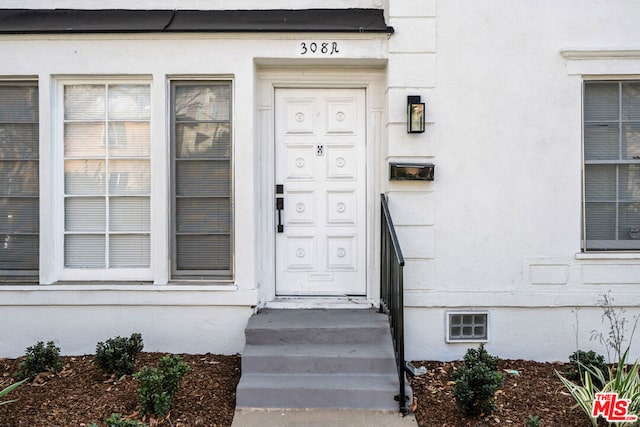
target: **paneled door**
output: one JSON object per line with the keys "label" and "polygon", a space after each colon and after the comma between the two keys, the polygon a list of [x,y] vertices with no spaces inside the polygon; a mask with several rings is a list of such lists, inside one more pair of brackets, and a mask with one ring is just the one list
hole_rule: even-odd
{"label": "paneled door", "polygon": [[365,144],[366,140],[365,89],[277,89],[275,99],[275,160],[276,198],[274,202],[276,225],[276,295],[366,295],[366,195]]}

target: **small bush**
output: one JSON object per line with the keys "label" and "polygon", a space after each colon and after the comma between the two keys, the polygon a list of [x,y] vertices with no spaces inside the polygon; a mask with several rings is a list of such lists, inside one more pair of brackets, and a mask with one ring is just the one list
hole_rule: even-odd
{"label": "small bush", "polygon": [[[569,363],[565,366],[564,377],[575,383],[584,385],[584,380],[585,368],[596,368],[602,372],[608,379],[608,368],[605,362],[604,356],[591,351],[586,352],[581,350],[578,350],[569,357]],[[597,377],[592,377],[595,386],[601,388],[604,384],[599,381]]]}
{"label": "small bush", "polygon": [[[141,422],[134,420],[129,420],[122,418],[122,414],[113,413],[109,418],[105,420],[107,427],[147,427],[147,425]],[[100,427],[95,423],[91,423],[86,427]]]}
{"label": "small bush", "polygon": [[48,372],[58,373],[64,368],[60,356],[60,348],[56,346],[53,341],[49,341],[46,345],[42,342],[38,342],[33,346],[26,348],[26,359],[20,363],[16,376],[19,380],[26,379],[30,381],[34,380],[37,375],[42,372]]}
{"label": "small bush", "polygon": [[141,415],[153,415],[161,417],[167,414],[170,408],[172,398],[179,386],[183,378],[191,369],[188,364],[182,362],[179,356],[164,356],[159,360],[158,367],[151,367],[145,366],[133,376],[139,382],[138,391],[141,402]]}
{"label": "small bush", "polygon": [[542,421],[539,416],[535,415],[530,415],[526,418],[525,423],[525,427],[541,427],[542,425]]}
{"label": "small bush", "polygon": [[472,349],[468,349],[462,364],[456,368],[453,374],[453,378],[455,382],[452,392],[456,400],[456,405],[462,414],[467,417],[476,417],[490,414],[493,409],[494,396],[499,387],[503,384],[504,375],[497,370],[499,358],[490,355],[484,348],[482,343],[478,350]]}
{"label": "small bush", "polygon": [[[561,381],[571,394],[576,402],[576,406],[583,410],[585,414],[590,420],[593,427],[600,425],[597,418],[592,417],[593,404],[598,393],[616,393],[618,400],[629,399],[629,404],[627,408],[629,414],[640,414],[640,359],[637,359],[633,365],[627,365],[628,348],[621,357],[616,368],[607,367],[607,374],[599,369],[592,367],[584,367],[585,371],[583,380],[584,384],[572,382],[556,372]],[[615,422],[616,426],[624,427],[639,426],[635,421],[625,421]],[[596,380],[603,384],[602,388],[595,387]]]}
{"label": "small bush", "polygon": [[99,342],[96,347],[95,363],[108,374],[114,374],[118,377],[135,373],[135,364],[138,353],[143,350],[143,343],[141,334],[137,333],[133,333],[130,338],[120,337],[120,336],[109,339],[105,342]]}

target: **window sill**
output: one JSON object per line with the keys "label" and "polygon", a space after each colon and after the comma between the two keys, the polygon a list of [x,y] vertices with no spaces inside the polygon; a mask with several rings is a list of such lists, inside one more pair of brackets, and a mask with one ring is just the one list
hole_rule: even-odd
{"label": "window sill", "polygon": [[53,284],[45,285],[38,286],[45,289],[70,290],[97,291],[107,290],[126,291],[223,291],[235,291],[239,288],[232,282],[226,283],[222,283],[215,281],[203,281],[198,283],[178,282],[171,282],[168,284],[154,284],[150,282],[57,282]]}
{"label": "window sill", "polygon": [[113,291],[236,291],[240,288],[232,281],[213,281],[171,282],[167,284],[154,284],[150,282],[119,282],[115,281],[103,282],[82,281],[84,282],[63,281],[50,284],[40,284],[37,282],[15,281],[0,281],[0,290],[35,289],[45,290],[100,291],[106,290]]}
{"label": "window sill", "polygon": [[575,254],[575,259],[580,260],[640,260],[640,252],[622,252],[618,253],[600,252],[580,252]]}
{"label": "window sill", "polygon": [[487,343],[490,341],[487,339],[455,339],[445,338],[446,345],[447,344],[474,344]]}
{"label": "window sill", "polygon": [[579,49],[562,49],[560,52],[563,57],[569,60],[587,60],[610,59],[640,59],[640,50],[636,49],[629,49],[623,48],[615,49],[585,48]]}
{"label": "window sill", "polygon": [[236,284],[228,285],[178,285],[126,284],[110,283],[58,283],[49,285],[31,286],[0,286],[0,307],[5,306],[184,306],[252,306],[257,304],[257,289],[240,289]]}

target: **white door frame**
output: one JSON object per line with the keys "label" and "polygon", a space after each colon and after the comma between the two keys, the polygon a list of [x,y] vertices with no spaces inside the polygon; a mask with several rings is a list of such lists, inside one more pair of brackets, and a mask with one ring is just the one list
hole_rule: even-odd
{"label": "white door frame", "polygon": [[366,239],[367,243],[366,256],[366,300],[377,306],[379,302],[380,204],[379,197],[383,182],[386,182],[384,123],[386,119],[385,106],[386,71],[382,64],[375,62],[374,66],[360,67],[340,67],[319,69],[319,67],[275,67],[271,64],[267,67],[257,69],[256,80],[256,100],[255,157],[253,166],[256,172],[255,195],[257,208],[255,215],[256,226],[258,235],[256,241],[256,264],[259,307],[275,299],[275,231],[276,226],[275,203],[275,132],[274,124],[275,88],[341,88],[364,89],[366,100],[366,140],[365,144],[366,158]]}

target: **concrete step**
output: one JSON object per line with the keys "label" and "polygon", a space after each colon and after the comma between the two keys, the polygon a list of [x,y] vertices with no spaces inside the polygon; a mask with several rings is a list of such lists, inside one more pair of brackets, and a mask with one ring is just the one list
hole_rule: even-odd
{"label": "concrete step", "polygon": [[413,414],[402,417],[395,412],[351,409],[342,409],[322,408],[312,409],[306,408],[273,410],[268,408],[243,409],[238,407],[235,412],[231,427],[419,427]]}
{"label": "concrete step", "polygon": [[239,408],[339,408],[386,410],[398,410],[398,403],[393,399],[398,393],[399,385],[391,336],[387,316],[373,310],[351,309],[332,310],[322,309],[293,310],[277,309],[265,309],[250,318],[246,331],[246,346],[242,356],[242,375],[236,391],[236,403]]}
{"label": "concrete step", "polygon": [[387,341],[389,328],[387,316],[371,310],[283,310],[267,309],[261,311],[250,318],[245,332],[247,344],[318,344],[383,343]]}
{"label": "concrete step", "polygon": [[359,343],[343,344],[307,344],[265,345],[247,345],[244,350],[241,361],[243,374],[254,373],[278,373],[282,374],[295,373],[344,373],[348,374],[358,373],[385,374],[395,372],[395,358],[392,345],[389,341],[388,345],[382,344],[363,344]]}
{"label": "concrete step", "polygon": [[398,403],[393,399],[397,392],[397,375],[380,375],[354,374],[348,375],[292,374],[287,375],[267,374],[243,374],[238,385],[236,406],[243,408],[339,408],[393,410],[398,410]]}

